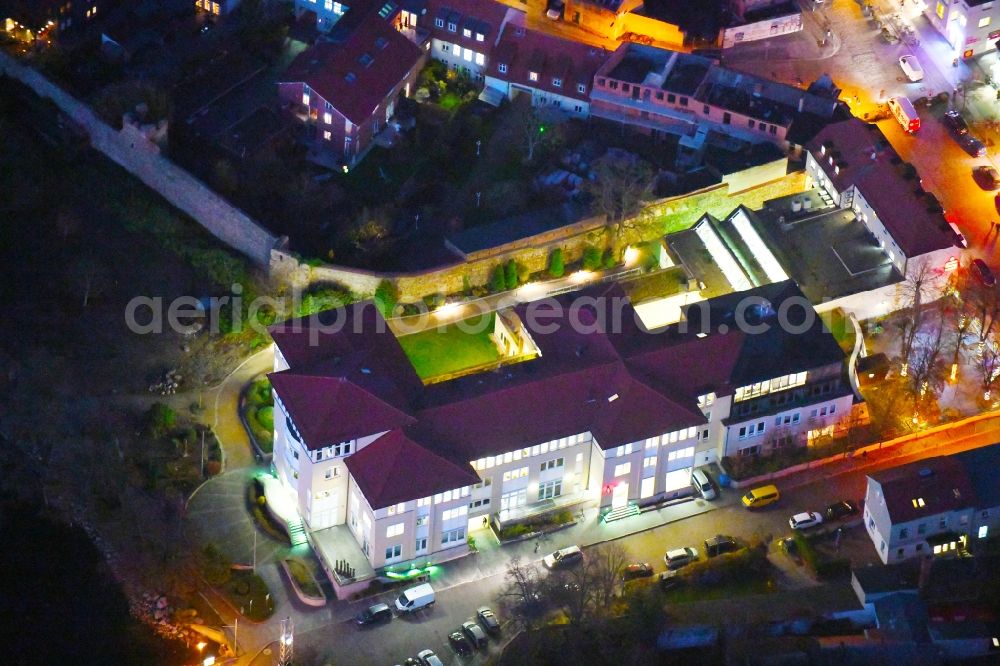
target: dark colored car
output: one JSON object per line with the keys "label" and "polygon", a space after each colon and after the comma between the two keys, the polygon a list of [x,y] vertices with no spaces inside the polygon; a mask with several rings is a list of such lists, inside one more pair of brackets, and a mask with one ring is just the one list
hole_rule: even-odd
{"label": "dark colored car", "polygon": [[454,650],[461,655],[469,655],[473,650],[472,644],[461,631],[454,631],[449,636],[449,642]]}
{"label": "dark colored car", "polygon": [[626,566],[622,572],[622,581],[628,581],[642,578],[650,577],[654,574],[652,567],[647,563],[633,563]]}
{"label": "dark colored car", "polygon": [[422,662],[417,658],[413,657],[409,657],[403,662],[402,666],[423,666]]}
{"label": "dark colored car", "polygon": [[462,624],[462,631],[470,642],[477,648],[483,648],[487,647],[488,641],[486,634],[481,627],[472,620],[469,620]]}
{"label": "dark colored car", "polygon": [[849,500],[843,500],[830,505],[824,511],[825,518],[829,521],[842,519],[851,516],[856,515],[859,511],[858,505],[854,502]]}
{"label": "dark colored car", "polygon": [[714,557],[725,553],[734,552],[740,549],[741,545],[734,537],[725,535],[717,535],[705,540],[704,544],[707,557]]}
{"label": "dark colored car", "polygon": [[987,152],[985,144],[978,139],[968,134],[967,134],[956,137],[959,144],[968,154],[974,157],[984,157]]}
{"label": "dark colored car", "polygon": [[979,165],[973,171],[973,176],[976,181],[983,189],[990,190],[996,190],[1000,185],[1000,174],[994,167],[986,165]]}
{"label": "dark colored car", "polygon": [[798,564],[802,564],[802,560],[798,550],[798,546],[793,537],[787,537],[779,540],[779,548]]}
{"label": "dark colored car", "polygon": [[994,274],[987,264],[981,259],[977,258],[973,260],[972,265],[973,272],[983,285],[990,287],[995,286],[996,282],[996,278]]}
{"label": "dark colored car", "polygon": [[357,615],[354,619],[358,625],[362,626],[385,622],[391,620],[393,616],[392,612],[388,605],[382,603],[371,606]]}
{"label": "dark colored car", "polygon": [[499,635],[501,628],[500,621],[494,613],[489,607],[480,607],[477,611],[477,616],[480,622],[488,633],[492,635]]}
{"label": "dark colored car", "polygon": [[953,135],[960,136],[968,134],[969,130],[968,126],[966,122],[959,112],[955,110],[947,111],[943,118],[943,122]]}

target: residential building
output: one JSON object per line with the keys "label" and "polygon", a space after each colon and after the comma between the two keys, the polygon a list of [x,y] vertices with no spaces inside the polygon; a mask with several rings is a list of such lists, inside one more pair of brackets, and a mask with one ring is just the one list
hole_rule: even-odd
{"label": "residential building", "polygon": [[476,81],[483,81],[491,56],[507,23],[520,15],[518,11],[492,0],[428,0],[422,12],[409,15],[403,10],[403,24],[415,22],[417,28],[426,32],[429,39],[430,57],[446,64],[450,70],[461,72]]}
{"label": "residential building", "polygon": [[328,33],[355,3],[351,0],[298,0],[294,0],[294,13],[297,20],[301,19],[315,17],[315,28],[322,33]]}
{"label": "residential building", "polygon": [[657,138],[666,134],[681,135],[680,150],[696,154],[703,153],[713,133],[749,144],[772,143],[786,152],[795,153],[822,127],[833,119],[838,103],[836,99],[720,66],[710,59],[696,55],[632,43],[623,43],[598,71],[591,97],[591,112],[594,117],[625,125]]}
{"label": "residential building", "polygon": [[493,89],[500,94],[498,98],[512,99],[522,94],[529,95],[533,106],[559,109],[570,115],[582,118],[588,117],[590,110],[590,94],[595,74],[609,55],[605,50],[528,29],[521,25],[508,24],[504,30],[487,71],[485,96]]}
{"label": "residential building", "polygon": [[57,40],[60,35],[79,30],[99,17],[103,17],[113,4],[108,0],[1,0],[0,5],[0,15],[3,31],[16,40],[24,42],[45,42]]}
{"label": "residential building", "polygon": [[355,23],[343,42],[321,42],[301,53],[292,63],[278,84],[279,96],[305,125],[307,142],[346,167],[352,167],[366,154],[376,136],[393,118],[399,98],[410,96],[415,87],[418,74],[426,59],[424,52],[396,29],[396,7],[390,2]]}
{"label": "residential building", "polygon": [[206,12],[215,16],[223,16],[227,15],[235,9],[239,4],[241,0],[194,0],[195,10]]}
{"label": "residential building", "polygon": [[952,554],[960,550],[974,549],[977,541],[996,535],[1000,518],[1000,493],[993,473],[1000,464],[1000,445],[996,444],[945,457],[937,457],[882,471],[868,476],[864,515],[865,525],[883,563],[899,561],[914,557]]}
{"label": "residential building", "polygon": [[[808,413],[836,400],[831,391],[818,389],[843,370],[844,356],[793,283],[787,281],[691,306],[682,323],[653,334],[644,329],[620,287],[601,287],[539,304],[524,304],[495,318],[494,339],[503,340],[507,355],[521,362],[424,386],[370,301],[306,320],[294,320],[274,327],[275,372],[271,374],[276,406],[274,462],[277,474],[316,540],[327,529],[348,529],[373,569],[432,556],[438,561],[467,553],[466,538],[492,521],[501,524],[580,503],[593,503],[610,510],[689,494],[692,468],[728,455],[756,455],[787,444],[807,445],[809,431],[849,410],[810,419]],[[790,327],[779,325],[777,314],[799,306],[809,324]],[[553,326],[532,330],[539,315]]]}
{"label": "residential building", "polygon": [[941,33],[952,47],[954,56],[966,59],[997,49],[996,42],[1000,37],[1000,6],[989,0],[933,0],[923,5],[924,13],[931,25]]}
{"label": "residential building", "polygon": [[956,245],[956,238],[944,218],[943,210],[933,195],[924,190],[915,168],[903,162],[877,127],[854,118],[823,127],[807,144],[806,171],[809,186],[815,185],[827,193],[840,208],[852,210],[869,231],[900,273],[909,276],[926,264],[942,279],[959,264],[960,250]]}

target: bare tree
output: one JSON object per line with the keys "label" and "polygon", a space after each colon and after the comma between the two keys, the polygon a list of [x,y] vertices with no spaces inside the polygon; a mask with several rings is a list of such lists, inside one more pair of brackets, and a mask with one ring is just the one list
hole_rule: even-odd
{"label": "bare tree", "polygon": [[606,608],[613,600],[622,580],[622,574],[625,568],[633,559],[628,550],[619,541],[603,543],[591,549],[587,553],[588,574],[595,588],[595,602],[599,607]]}
{"label": "bare tree", "polygon": [[997,388],[1000,378],[1000,351],[994,339],[979,343],[975,360],[975,366],[979,376],[980,387],[982,391],[981,398],[984,402],[990,402],[993,397],[993,391]]}
{"label": "bare tree", "polygon": [[972,325],[977,332],[980,342],[985,342],[991,335],[995,327],[997,318],[1000,317],[1000,294],[995,288],[987,287],[978,282],[969,280],[962,296],[967,300],[973,319]]}
{"label": "bare tree", "polygon": [[555,135],[553,131],[555,123],[560,119],[541,107],[532,106],[530,99],[514,102],[514,118],[523,142],[524,150],[524,162],[532,162],[536,153],[541,147],[554,141]]}
{"label": "bare tree", "polygon": [[922,325],[924,316],[924,304],[934,300],[936,295],[932,282],[934,275],[929,261],[925,260],[916,263],[908,273],[906,279],[901,285],[900,295],[903,306],[901,313],[903,317],[899,324],[901,330],[900,341],[900,354],[903,364],[909,363],[910,355]]}
{"label": "bare tree", "polygon": [[646,162],[632,155],[616,152],[608,153],[595,164],[596,181],[588,184],[588,189],[594,197],[595,208],[604,215],[612,230],[615,239],[619,239],[630,225],[629,221],[641,208],[643,203],[651,197],[655,181],[654,169]]}
{"label": "bare tree", "polygon": [[507,613],[510,617],[527,629],[531,629],[539,618],[543,593],[543,586],[536,567],[522,562],[519,556],[514,556],[508,564],[505,574],[505,584],[498,596],[498,603]]}
{"label": "bare tree", "polygon": [[925,400],[935,398],[943,388],[947,374],[944,362],[944,352],[946,327],[944,310],[939,307],[937,319],[927,322],[922,336],[914,343],[909,356],[909,368],[908,375],[913,393],[915,407]]}
{"label": "bare tree", "polygon": [[622,572],[632,558],[625,547],[617,542],[609,542],[587,550],[584,562],[575,568],[555,572],[546,579],[545,592],[548,599],[564,611],[571,624],[589,624],[605,615],[615,598],[621,583]]}

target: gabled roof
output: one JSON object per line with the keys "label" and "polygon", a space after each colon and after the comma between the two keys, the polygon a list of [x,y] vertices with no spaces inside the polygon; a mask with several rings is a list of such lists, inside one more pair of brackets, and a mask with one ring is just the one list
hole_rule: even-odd
{"label": "gabled roof", "polygon": [[924,193],[916,176],[909,179],[904,175],[904,165],[876,125],[870,125],[855,118],[830,124],[819,131],[805,146],[840,193],[854,185],[874,210],[901,250],[910,258],[953,246],[954,235],[947,226],[939,205],[932,195]]}
{"label": "gabled roof", "polygon": [[322,42],[304,51],[295,59],[281,78],[281,82],[301,82],[307,85],[342,115],[356,125],[363,124],[394,89],[420,61],[423,55],[418,47],[393,27],[391,17],[385,18],[378,14],[372,14],[358,24],[343,43]]}
{"label": "gabled roof", "polygon": [[[498,39],[507,14],[514,11],[502,4],[493,0],[427,0],[426,13],[420,22],[421,26],[429,30],[433,35],[453,44],[458,44],[489,56]],[[457,31],[451,32],[447,28],[449,22],[455,23]],[[435,26],[435,19],[440,19],[446,24],[442,27]],[[483,41],[476,40],[477,33],[483,35]],[[470,30],[470,37],[465,37],[464,29]]]}
{"label": "gabled roof", "polygon": [[990,446],[982,447],[955,454],[954,456],[963,466],[969,479],[978,502],[977,508],[984,510],[1000,507],[1000,480],[997,475],[1000,470],[1000,444],[995,444]]}
{"label": "gabled roof", "polygon": [[372,509],[376,510],[406,501],[429,496],[445,491],[478,483],[479,478],[468,464],[456,464],[432,452],[430,447],[416,443],[400,431],[394,431],[386,434],[345,459],[345,464],[361,490]]}
{"label": "gabled roof", "polygon": [[963,465],[953,456],[932,458],[873,473],[869,476],[881,486],[881,490],[891,522],[897,524],[935,516],[942,513],[976,506],[977,500]]}
{"label": "gabled roof", "polygon": [[412,424],[414,420],[412,416],[344,378],[301,374],[288,370],[268,375],[273,387],[298,429],[307,448],[315,449]]}
{"label": "gabled roof", "polygon": [[[595,74],[610,54],[603,49],[556,37],[508,23],[488,65],[487,74],[494,78],[587,102]],[[561,83],[557,86],[553,84],[556,78]],[[584,85],[583,92],[579,91],[578,85]],[[532,80],[531,73],[536,74],[536,80]]]}

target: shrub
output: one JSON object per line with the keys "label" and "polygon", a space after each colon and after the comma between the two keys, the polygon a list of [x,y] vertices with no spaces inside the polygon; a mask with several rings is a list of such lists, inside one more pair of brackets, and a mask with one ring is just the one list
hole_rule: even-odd
{"label": "shrub", "polygon": [[176,412],[166,404],[157,402],[151,405],[147,413],[147,426],[149,430],[153,435],[158,437],[164,435],[176,425]]}
{"label": "shrub", "polygon": [[518,280],[519,283],[525,283],[529,280],[530,276],[530,271],[526,265],[520,263],[516,263],[516,268]]}
{"label": "shrub", "polygon": [[506,286],[506,276],[502,265],[497,265],[493,270],[490,277],[489,288],[492,293],[502,292]]}
{"label": "shrub", "polygon": [[383,316],[387,318],[392,316],[394,310],[399,298],[399,293],[395,284],[388,279],[384,279],[379,284],[374,294],[375,305]]}
{"label": "shrub", "polygon": [[529,533],[533,531],[530,526],[523,524],[516,524],[511,526],[503,528],[500,535],[502,539],[507,539],[507,540],[519,537]]}
{"label": "shrub", "polygon": [[274,425],[273,420],[273,406],[265,405],[257,408],[255,416],[257,421],[261,427],[267,430],[273,430]]}
{"label": "shrub", "polygon": [[592,271],[600,268],[602,260],[600,251],[596,248],[588,245],[584,251],[582,259],[582,269]]}
{"label": "shrub", "polygon": [[603,268],[607,269],[611,269],[615,267],[618,263],[617,259],[613,250],[609,248],[610,249],[605,250],[602,260]]}
{"label": "shrub", "polygon": [[518,276],[516,264],[514,260],[509,260],[506,265],[504,270],[505,278],[505,286],[507,290],[514,290],[518,285]]}
{"label": "shrub", "polygon": [[203,549],[200,563],[202,575],[208,583],[214,586],[219,586],[224,584],[230,579],[232,570],[231,564],[222,554],[214,544],[208,544]]}
{"label": "shrub", "polygon": [[472,295],[472,287],[468,275],[464,275],[462,280],[463,284],[463,289],[462,289],[464,296],[468,297]]}
{"label": "shrub", "polygon": [[561,248],[557,248],[552,253],[549,260],[548,271],[549,275],[554,278],[559,278],[564,275],[565,271],[563,252]]}
{"label": "shrub", "polygon": [[553,520],[557,524],[565,524],[573,522],[573,513],[568,510],[564,510],[555,515]]}

